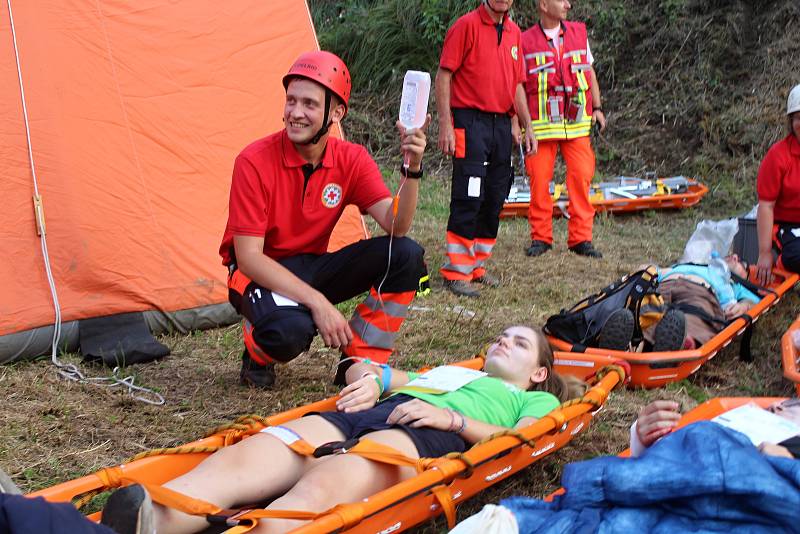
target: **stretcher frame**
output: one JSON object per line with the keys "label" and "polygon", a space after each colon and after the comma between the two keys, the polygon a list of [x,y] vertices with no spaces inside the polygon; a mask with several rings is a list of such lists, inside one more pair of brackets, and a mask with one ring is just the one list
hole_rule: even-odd
{"label": "stretcher frame", "polygon": [[[459,457],[443,459],[433,468],[380,492],[361,502],[341,505],[319,515],[316,519],[292,532],[300,533],[350,532],[354,533],[401,532],[445,512],[431,490],[445,485],[451,502],[457,505],[484,489],[512,475],[558,450],[587,428],[593,417],[601,408],[612,390],[626,380],[629,369],[626,363],[607,356],[594,354],[555,354],[554,370],[587,380],[596,375],[598,380],[581,399],[566,402],[533,424],[517,431],[518,436],[500,435],[474,446]],[[160,485],[192,469],[211,453],[201,451],[205,447],[215,448],[226,443],[225,432],[220,432],[187,445],[200,451],[188,454],[151,456],[120,465],[116,468],[128,479]],[[30,497],[41,497],[54,502],[70,502],[88,493],[111,489],[101,471],[32,493]],[[268,425],[279,425],[308,413],[335,409],[336,396],[328,399],[283,412],[267,418]],[[477,357],[454,364],[481,369],[484,359]],[[89,515],[90,519],[99,520],[99,512]],[[245,532],[239,526],[230,531]]]}
{"label": "stretcher frame", "polygon": [[[682,380],[694,373],[705,363],[716,355],[738,337],[742,335],[743,359],[749,359],[749,345],[753,324],[776,305],[786,293],[792,289],[800,277],[796,274],[774,269],[775,280],[768,288],[775,292],[766,295],[744,315],[736,319],[705,344],[695,349],[666,352],[645,352],[641,353],[581,346],[547,335],[554,350],[570,353],[586,353],[611,356],[613,358],[627,361],[631,367],[631,379],[629,384],[633,387],[654,388]],[[755,268],[751,266],[749,279],[754,280]]]}
{"label": "stretcher frame", "polygon": [[[682,209],[697,205],[709,190],[707,186],[699,182],[689,184],[687,192],[671,194],[645,196],[634,199],[623,198],[617,199],[592,199],[591,203],[596,212],[621,213],[630,213],[638,211],[653,209]],[[509,202],[504,204],[500,214],[500,218],[528,217],[529,202]],[[567,209],[568,201],[564,202],[555,202],[553,208],[553,217],[561,217]]]}
{"label": "stretcher frame", "polygon": [[800,396],[800,349],[795,345],[793,337],[796,332],[800,332],[800,314],[781,337],[782,357],[782,364],[784,377],[794,383],[797,395]]}

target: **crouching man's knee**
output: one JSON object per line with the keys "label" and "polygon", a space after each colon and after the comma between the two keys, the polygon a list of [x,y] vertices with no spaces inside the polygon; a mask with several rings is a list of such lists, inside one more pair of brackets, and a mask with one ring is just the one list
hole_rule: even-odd
{"label": "crouching man's knee", "polygon": [[303,309],[286,310],[260,321],[255,327],[245,320],[243,327],[245,344],[252,358],[262,365],[269,363],[287,363],[309,348],[316,332],[314,324],[309,312]]}

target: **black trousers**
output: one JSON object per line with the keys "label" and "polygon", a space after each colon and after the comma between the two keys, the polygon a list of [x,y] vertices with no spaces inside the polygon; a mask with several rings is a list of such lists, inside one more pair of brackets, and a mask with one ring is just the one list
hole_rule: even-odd
{"label": "black trousers", "polygon": [[[391,263],[387,269],[389,240],[387,236],[358,241],[335,252],[320,255],[304,254],[281,259],[279,263],[305,282],[322,293],[333,305],[342,302],[367,291],[373,286],[377,287],[386,274],[381,291],[387,293],[397,293],[417,290],[420,278],[426,273],[423,259],[424,249],[410,238],[394,238],[392,242]],[[229,288],[229,301],[253,326],[253,339],[273,360],[287,362],[308,349],[317,332],[310,310],[302,304],[295,304],[251,281],[241,293]]]}
{"label": "black trousers", "polygon": [[512,142],[510,117],[506,114],[488,113],[473,109],[454,109],[452,113],[457,142],[456,153],[453,159],[453,170],[449,220],[447,230],[467,239],[482,238],[496,238],[499,225],[499,216],[513,180],[511,162]]}
{"label": "black trousers", "polygon": [[795,273],[800,273],[800,224],[796,223],[777,223],[778,228],[775,237],[775,244],[778,249],[780,256],[780,260],[786,270]]}

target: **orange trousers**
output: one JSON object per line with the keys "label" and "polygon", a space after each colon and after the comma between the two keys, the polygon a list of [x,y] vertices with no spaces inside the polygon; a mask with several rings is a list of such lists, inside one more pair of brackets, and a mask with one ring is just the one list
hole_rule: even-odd
{"label": "orange trousers", "polygon": [[551,140],[539,141],[537,153],[526,157],[525,166],[530,180],[531,194],[528,216],[531,229],[531,239],[553,244],[552,232],[553,202],[549,190],[549,185],[552,180],[556,155],[559,149],[566,165],[566,184],[569,196],[568,246],[572,247],[583,241],[591,241],[593,222],[595,211],[589,200],[589,189],[595,170],[595,157],[591,144],[590,138],[586,136],[570,140]]}

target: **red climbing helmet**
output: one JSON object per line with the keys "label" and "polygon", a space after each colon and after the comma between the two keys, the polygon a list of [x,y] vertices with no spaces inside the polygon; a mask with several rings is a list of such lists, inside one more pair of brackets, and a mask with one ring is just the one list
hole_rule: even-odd
{"label": "red climbing helmet", "polygon": [[325,51],[314,51],[301,54],[295,61],[283,79],[284,88],[288,88],[289,81],[295,77],[302,77],[317,82],[337,96],[343,102],[346,111],[348,109],[351,90],[351,78],[346,65],[339,57],[332,53]]}

